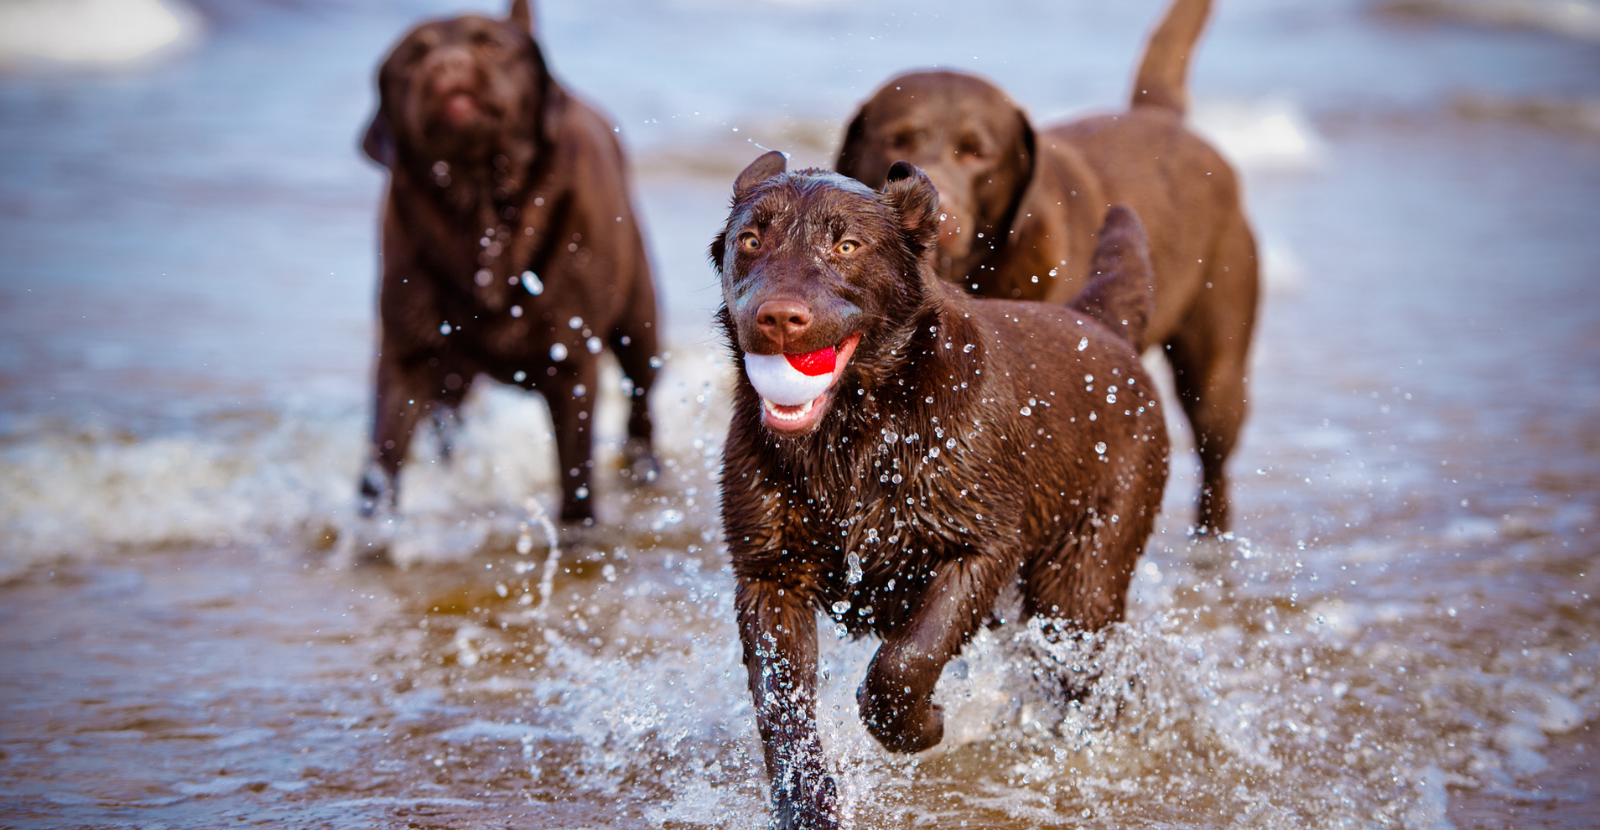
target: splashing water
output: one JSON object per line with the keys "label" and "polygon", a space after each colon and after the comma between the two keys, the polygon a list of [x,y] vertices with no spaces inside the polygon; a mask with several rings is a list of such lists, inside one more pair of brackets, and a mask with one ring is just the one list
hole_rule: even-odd
{"label": "splashing water", "polygon": [[554,591],[554,582],[561,555],[557,528],[538,499],[530,497],[523,503],[532,523],[525,521],[519,525],[519,536],[516,549],[519,554],[525,555],[532,551],[532,524],[537,524],[542,530],[548,543],[548,551],[538,585],[539,599],[534,611],[541,619],[545,616]]}

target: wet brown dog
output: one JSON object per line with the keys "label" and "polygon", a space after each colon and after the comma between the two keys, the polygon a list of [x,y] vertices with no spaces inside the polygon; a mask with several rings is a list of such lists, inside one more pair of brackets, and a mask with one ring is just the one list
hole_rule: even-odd
{"label": "wet brown dog", "polygon": [[[817,612],[827,613],[857,635],[874,633],[884,640],[857,695],[868,730],[889,750],[915,753],[942,740],[942,715],[931,698],[944,666],[991,616],[1002,588],[1020,587],[1024,614],[1059,618],[1066,627],[1093,631],[1121,618],[1132,569],[1153,527],[1167,473],[1167,435],[1157,396],[1130,342],[1142,336],[1151,303],[1150,269],[1142,230],[1132,211],[1110,210],[1094,261],[1100,274],[1071,306],[974,299],[936,278],[933,260],[939,222],[935,186],[914,166],[896,164],[881,191],[821,169],[786,174],[782,155],[771,152],[738,177],[731,217],[710,251],[722,279],[726,336],[741,359],[722,482],[724,527],[738,584],[738,619],[779,828],[836,828],[836,786],[825,769],[816,718]],[[823,379],[803,400],[756,369],[781,359]]]}
{"label": "wet brown dog", "polygon": [[1110,203],[1129,205],[1148,229],[1156,280],[1155,311],[1140,347],[1159,343],[1165,349],[1201,458],[1203,478],[1197,526],[1201,530],[1226,531],[1230,515],[1225,467],[1245,416],[1247,356],[1254,325],[1258,292],[1256,249],[1233,170],[1214,149],[1184,127],[1188,57],[1209,13],[1209,0],[1175,0],[1149,41],[1129,111],[1064,123],[1036,133],[1023,111],[989,81],[956,72],[917,72],[893,79],[869,99],[849,124],[835,169],[877,188],[894,161],[907,160],[923,169],[938,189],[942,216],[937,267],[940,276],[985,296],[1066,302],[1088,281],[1096,233]]}
{"label": "wet brown dog", "polygon": [[563,488],[560,518],[567,522],[592,522],[592,428],[600,349],[610,347],[632,386],[625,460],[636,477],[655,477],[648,395],[656,374],[656,298],[643,245],[630,203],[622,153],[608,122],[552,79],[533,35],[527,0],[515,0],[505,21],[470,15],[422,24],[403,37],[379,71],[380,106],[365,137],[364,151],[391,171],[383,222],[379,344],[371,459],[361,481],[364,513],[396,501],[398,475],[421,415],[440,421],[455,410],[478,374],[543,394],[550,407]]}

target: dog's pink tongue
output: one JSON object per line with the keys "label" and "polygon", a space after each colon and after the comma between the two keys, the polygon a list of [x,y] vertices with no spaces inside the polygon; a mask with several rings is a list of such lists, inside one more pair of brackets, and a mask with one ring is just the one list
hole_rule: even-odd
{"label": "dog's pink tongue", "polygon": [[785,353],[784,356],[793,368],[808,376],[817,376],[833,372],[836,360],[836,349],[832,346],[803,354],[793,354]]}

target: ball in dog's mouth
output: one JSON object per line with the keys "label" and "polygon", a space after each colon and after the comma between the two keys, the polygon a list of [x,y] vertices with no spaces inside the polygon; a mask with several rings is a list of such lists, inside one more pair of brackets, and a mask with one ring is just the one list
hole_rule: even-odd
{"label": "ball in dog's mouth", "polygon": [[779,434],[798,434],[811,430],[825,413],[832,389],[842,375],[860,339],[860,333],[848,336],[837,345],[807,353],[762,355],[751,353],[744,353],[746,374],[761,398],[763,424]]}

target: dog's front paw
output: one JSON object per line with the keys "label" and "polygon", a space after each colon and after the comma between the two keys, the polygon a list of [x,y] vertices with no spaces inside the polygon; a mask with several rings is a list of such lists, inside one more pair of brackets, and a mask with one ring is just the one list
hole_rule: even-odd
{"label": "dog's front paw", "polygon": [[903,753],[916,753],[935,746],[942,740],[943,730],[942,709],[928,698],[912,693],[874,693],[864,683],[857,695],[861,716],[870,734],[888,751]]}
{"label": "dog's front paw", "polygon": [[364,518],[372,518],[382,510],[393,510],[397,505],[397,490],[394,477],[377,463],[369,461],[358,484],[357,513]]}
{"label": "dog's front paw", "polygon": [[774,810],[770,826],[775,830],[837,830],[840,826],[837,817],[837,787],[832,777],[824,773],[813,776],[795,776],[787,787],[780,788],[775,794]]}

